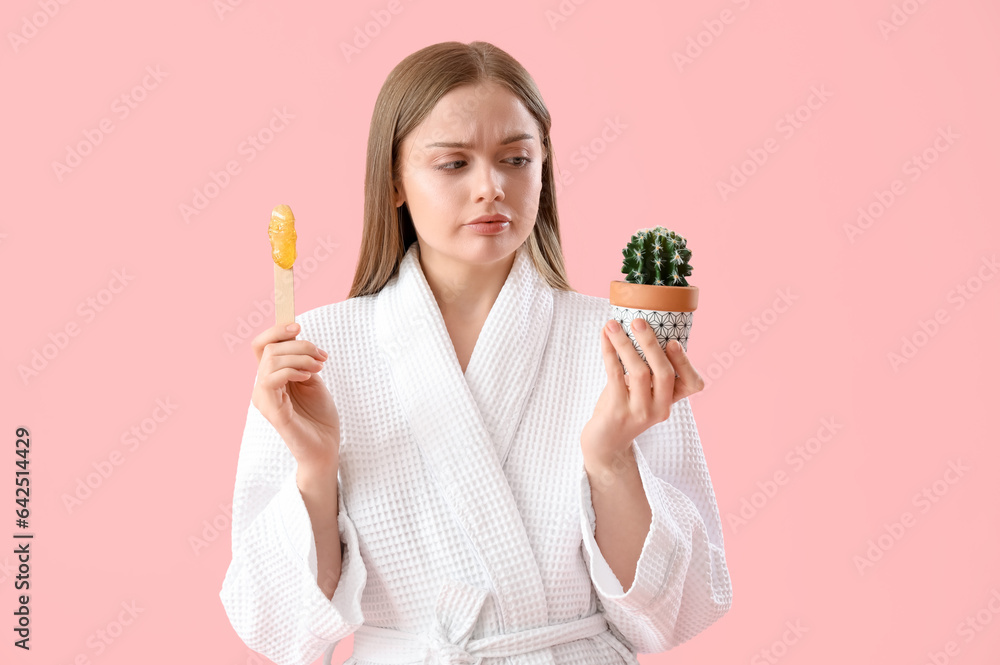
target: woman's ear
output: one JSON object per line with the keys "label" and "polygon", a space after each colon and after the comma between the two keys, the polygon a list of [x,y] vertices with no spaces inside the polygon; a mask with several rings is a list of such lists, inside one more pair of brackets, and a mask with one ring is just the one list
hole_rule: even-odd
{"label": "woman's ear", "polygon": [[402,184],[394,179],[393,184],[394,206],[398,208],[405,202],[405,196],[402,190]]}

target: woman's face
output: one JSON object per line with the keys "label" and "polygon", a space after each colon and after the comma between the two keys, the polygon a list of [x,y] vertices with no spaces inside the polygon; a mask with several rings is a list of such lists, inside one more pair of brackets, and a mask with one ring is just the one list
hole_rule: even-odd
{"label": "woman's face", "polygon": [[[395,182],[397,207],[407,203],[420,245],[422,257],[445,257],[456,262],[480,264],[497,262],[509,256],[527,239],[533,230],[540,198],[542,166],[545,156],[538,124],[517,97],[497,83],[490,82],[474,86],[466,85],[453,89],[443,96],[422,123],[402,141],[400,153],[400,179]],[[482,215],[504,214],[511,222],[496,234],[482,234],[468,225]]]}

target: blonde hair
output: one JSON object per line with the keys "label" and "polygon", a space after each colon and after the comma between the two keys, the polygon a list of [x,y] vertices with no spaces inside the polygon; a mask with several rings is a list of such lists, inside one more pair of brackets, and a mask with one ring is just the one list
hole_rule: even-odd
{"label": "blonde hair", "polygon": [[442,96],[457,86],[493,81],[502,85],[519,98],[541,128],[543,149],[542,184],[537,215],[532,233],[526,241],[531,259],[543,279],[555,289],[573,291],[566,276],[560,240],[553,168],[553,153],[550,136],[551,118],[534,81],[523,67],[506,52],[486,42],[476,41],[468,44],[452,41],[428,46],[407,56],[388,75],[375,102],[369,133],[365,179],[364,226],[356,271],[348,298],[378,293],[395,274],[408,248],[417,238],[407,203],[396,208],[394,201],[393,183],[399,176],[399,153],[402,142],[428,115]]}

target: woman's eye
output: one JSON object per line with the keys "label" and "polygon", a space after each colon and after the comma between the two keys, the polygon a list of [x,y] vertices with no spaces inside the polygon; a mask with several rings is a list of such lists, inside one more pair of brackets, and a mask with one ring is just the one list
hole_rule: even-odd
{"label": "woman's eye", "polygon": [[[439,170],[458,170],[459,167],[454,165],[464,164],[465,160],[457,160],[440,165],[436,168]],[[516,156],[508,159],[508,161],[521,160],[513,164],[515,166],[521,168],[533,161],[530,158],[522,156]]]}

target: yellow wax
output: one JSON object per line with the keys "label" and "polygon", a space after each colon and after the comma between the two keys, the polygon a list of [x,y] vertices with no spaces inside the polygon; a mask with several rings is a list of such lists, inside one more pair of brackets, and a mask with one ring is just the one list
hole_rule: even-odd
{"label": "yellow wax", "polygon": [[291,209],[288,205],[282,204],[275,207],[272,211],[268,230],[268,234],[272,249],[272,257],[275,263],[282,268],[287,269],[291,268],[296,258],[295,242],[297,237],[294,226],[294,216]]}

